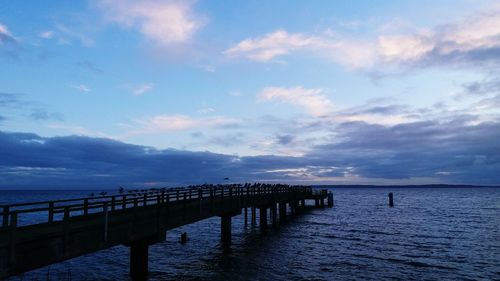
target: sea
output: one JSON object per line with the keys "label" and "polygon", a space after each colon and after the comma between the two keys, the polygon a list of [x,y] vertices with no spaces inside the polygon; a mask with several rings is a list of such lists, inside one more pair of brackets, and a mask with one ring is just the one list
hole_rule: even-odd
{"label": "sea", "polygon": [[[408,187],[328,187],[334,196],[334,208],[311,209],[276,228],[270,228],[264,236],[257,225],[244,226],[243,215],[233,217],[232,230],[232,243],[229,249],[220,244],[220,218],[216,217],[168,231],[166,241],[149,246],[149,280],[374,280],[500,280],[500,187],[469,188],[463,187],[438,188]],[[8,281],[27,280],[129,280],[129,248],[121,245],[76,258],[9,278]],[[0,204],[69,198],[87,196],[91,191],[58,191],[0,191]],[[388,207],[388,192],[394,193],[394,207]],[[187,232],[188,240],[186,244],[180,244],[180,234]],[[32,217],[23,220],[34,220],[40,218]]]}

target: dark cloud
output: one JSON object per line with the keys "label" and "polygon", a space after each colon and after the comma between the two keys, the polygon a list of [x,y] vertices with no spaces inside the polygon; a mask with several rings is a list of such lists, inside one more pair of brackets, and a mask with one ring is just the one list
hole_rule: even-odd
{"label": "dark cloud", "polygon": [[477,81],[470,83],[466,83],[462,85],[464,92],[464,94],[471,95],[477,95],[481,96],[494,93],[500,93],[500,79],[496,78],[494,79],[486,79],[481,81]]}
{"label": "dark cloud", "polygon": [[0,92],[0,107],[13,107],[22,104],[21,100],[20,99],[21,94],[11,93],[6,93]]}
{"label": "dark cloud", "polygon": [[64,119],[61,113],[46,111],[48,110],[42,107],[39,102],[26,100],[24,97],[24,94],[16,93],[10,93],[0,92],[0,109],[3,109],[4,112],[9,111],[13,114],[21,113],[21,115],[26,116],[31,119],[36,120],[56,120],[60,121]]}
{"label": "dark cloud", "polygon": [[292,142],[295,138],[295,136],[291,135],[278,135],[280,136],[276,136],[276,140],[278,144],[285,145],[286,145]]}
{"label": "dark cloud", "polygon": [[44,109],[36,108],[38,109],[33,109],[32,113],[28,116],[32,119],[35,120],[55,120],[62,121],[63,119],[62,114],[58,113],[54,113],[48,112]]}
{"label": "dark cloud", "polygon": [[362,113],[370,114],[391,115],[395,114],[399,114],[403,112],[407,109],[407,106],[399,105],[384,105],[380,106],[375,106],[367,108],[363,110],[359,111],[359,113],[364,114]]}
{"label": "dark cloud", "polygon": [[434,121],[417,122],[397,125],[391,127],[360,122],[346,123],[338,127],[337,142],[316,147],[312,153],[306,157],[316,159],[319,166],[348,166],[353,167],[352,173],[363,177],[392,179],[429,178],[438,178],[447,182],[488,184],[496,184],[500,183],[500,149],[500,123],[486,122],[475,125],[469,125],[470,118],[463,117],[444,122]]}

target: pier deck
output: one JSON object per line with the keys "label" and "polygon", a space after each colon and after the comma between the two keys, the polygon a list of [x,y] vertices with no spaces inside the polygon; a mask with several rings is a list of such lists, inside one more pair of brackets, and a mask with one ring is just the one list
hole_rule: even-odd
{"label": "pier deck", "polygon": [[[276,225],[279,212],[280,223],[287,215],[287,209],[296,214],[305,204],[305,200],[314,200],[316,208],[324,206],[324,201],[328,196],[326,190],[317,191],[307,186],[270,185],[266,184],[246,184],[244,185],[207,185],[178,189],[156,189],[116,195],[7,205],[3,206],[2,216],[3,220],[0,230],[0,278],[4,278],[79,256],[122,244],[130,247],[130,273],[132,280],[145,280],[148,272],[148,246],[165,240],[167,230],[215,216],[221,217],[221,238],[224,243],[231,244],[231,217],[245,212],[245,224],[247,224],[248,209],[251,210],[252,222],[255,222],[255,210],[259,209],[261,230],[265,232],[267,225],[267,210],[270,210],[272,225]],[[46,221],[25,225],[19,224],[20,217],[34,214],[46,218]]]}

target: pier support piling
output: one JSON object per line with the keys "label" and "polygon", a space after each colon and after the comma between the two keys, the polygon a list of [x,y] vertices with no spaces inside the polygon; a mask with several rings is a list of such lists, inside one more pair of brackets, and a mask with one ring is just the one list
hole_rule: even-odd
{"label": "pier support piling", "polygon": [[286,218],[286,203],[284,202],[280,202],[279,205],[279,218],[280,224],[285,222]]}
{"label": "pier support piling", "polygon": [[259,208],[260,214],[259,212],[260,223],[260,227],[262,232],[266,232],[267,228],[267,208],[265,207],[261,207]]}
{"label": "pier support piling", "polygon": [[141,240],[130,243],[130,274],[131,280],[136,281],[143,281],[147,280],[148,270],[148,245],[147,241]]}
{"label": "pier support piling", "polygon": [[271,206],[272,222],[272,226],[275,227],[277,226],[277,208],[276,203],[273,203]]}
{"label": "pier support piling", "polygon": [[223,244],[230,245],[231,243],[231,216],[229,215],[225,215],[221,216],[221,240]]}
{"label": "pier support piling", "polygon": [[244,226],[247,227],[248,223],[248,208],[245,207],[244,210]]}
{"label": "pier support piling", "polygon": [[251,208],[251,220],[252,226],[255,226],[256,224],[256,209],[253,205]]}

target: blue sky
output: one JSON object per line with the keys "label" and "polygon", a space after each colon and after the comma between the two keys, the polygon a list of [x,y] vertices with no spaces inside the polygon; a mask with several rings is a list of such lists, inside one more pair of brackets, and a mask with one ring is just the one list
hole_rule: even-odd
{"label": "blue sky", "polygon": [[261,180],[279,182],[325,184],[416,184],[439,183],[500,184],[500,78],[500,6],[498,1],[466,0],[444,1],[171,1],[12,1],[0,0],[0,187],[105,186],[171,185],[220,181],[227,176],[236,182]]}

